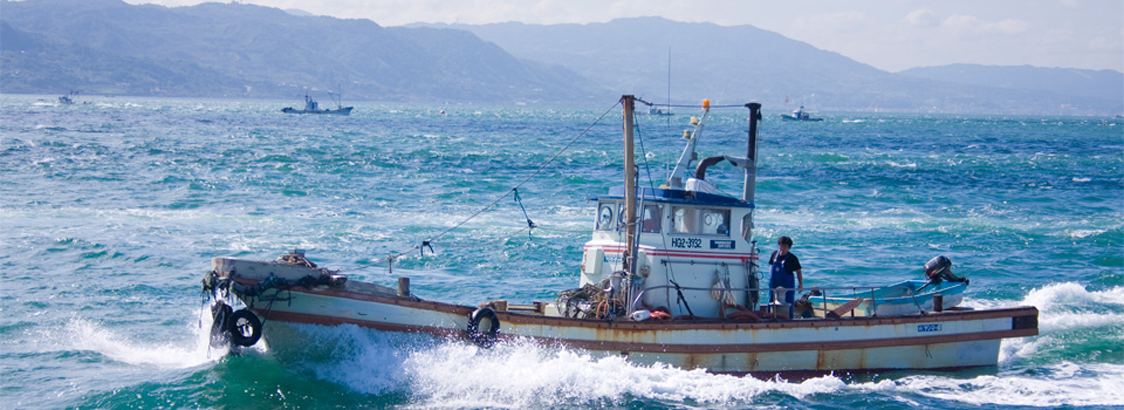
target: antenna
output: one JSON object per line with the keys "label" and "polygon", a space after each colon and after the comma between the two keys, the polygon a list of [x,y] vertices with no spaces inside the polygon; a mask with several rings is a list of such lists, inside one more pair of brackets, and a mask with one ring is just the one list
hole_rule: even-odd
{"label": "antenna", "polygon": [[667,58],[668,66],[668,71],[667,76],[668,74],[667,87],[667,107],[669,114],[671,107],[670,100],[671,78],[671,48],[669,45],[668,50],[668,60]]}

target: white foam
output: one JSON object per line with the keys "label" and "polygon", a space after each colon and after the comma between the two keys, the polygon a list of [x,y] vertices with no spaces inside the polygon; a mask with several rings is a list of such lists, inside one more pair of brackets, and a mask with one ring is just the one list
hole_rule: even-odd
{"label": "white foam", "polygon": [[970,379],[961,379],[938,376],[911,376],[893,382],[895,389],[945,400],[976,405],[1015,405],[1039,407],[1108,406],[1124,403],[1124,366],[1113,364],[1076,364],[1066,362],[1058,364],[1039,367],[1034,373],[1005,372],[995,375],[985,375]]}
{"label": "white foam", "polygon": [[209,349],[209,340],[210,318],[207,314],[201,329],[196,322],[191,325],[192,337],[188,339],[155,341],[137,336],[116,332],[90,320],[79,318],[72,318],[65,327],[61,347],[65,349],[96,352],[111,360],[137,366],[151,366],[161,368],[190,368],[222,358],[226,351],[214,351]]}
{"label": "white foam", "polygon": [[500,343],[490,349],[482,349],[467,343],[432,339],[425,336],[384,333],[346,325],[333,327],[297,326],[300,332],[314,341],[308,346],[327,346],[330,351],[305,356],[327,358],[321,361],[313,360],[302,364],[322,379],[343,385],[356,392],[367,394],[383,394],[393,391],[409,391],[415,405],[427,408],[539,408],[578,403],[596,404],[629,396],[662,401],[712,403],[748,403],[759,395],[778,392],[799,398],[814,394],[835,392],[847,387],[838,377],[828,376],[795,382],[716,375],[700,370],[683,370],[658,364],[649,366],[631,364],[618,356],[596,357],[582,351],[544,347],[528,342]]}
{"label": "white foam", "polygon": [[1101,234],[1106,232],[1108,230],[1102,229],[1076,229],[1068,231],[1068,236],[1073,239],[1081,239]]}
{"label": "white foam", "polygon": [[[1124,287],[1116,287],[1100,291],[1088,291],[1085,286],[1071,282],[1048,285],[1031,291],[1018,305],[1029,305],[1039,308],[1039,336],[1035,337],[1004,340],[1001,347],[1000,364],[1009,364],[1033,357],[1043,348],[1066,343],[1064,339],[1070,332],[1124,325]],[[979,308],[998,307],[1002,301],[988,301],[973,300],[966,301],[966,305]],[[1115,338],[1124,340],[1124,335],[1104,334],[1106,338]]]}
{"label": "white foam", "polygon": [[797,397],[840,390],[845,384],[836,377],[818,378],[796,383],[775,380],[771,381],[710,374],[702,370],[687,371],[660,365],[644,366],[631,364],[617,356],[595,357],[581,351],[541,348],[533,343],[501,343],[488,351],[460,343],[444,343],[434,349],[413,354],[404,364],[411,381],[411,390],[428,405],[440,407],[539,408],[574,402],[597,403],[607,400],[612,401],[627,395],[662,401],[715,403],[748,402],[760,394],[778,391]]}
{"label": "white foam", "polygon": [[1078,313],[1092,309],[1098,309],[1108,307],[1124,308],[1124,287],[1116,287],[1101,291],[1088,291],[1085,286],[1072,282],[1066,282],[1048,285],[1030,292],[1022,303],[1035,306],[1045,313]]}

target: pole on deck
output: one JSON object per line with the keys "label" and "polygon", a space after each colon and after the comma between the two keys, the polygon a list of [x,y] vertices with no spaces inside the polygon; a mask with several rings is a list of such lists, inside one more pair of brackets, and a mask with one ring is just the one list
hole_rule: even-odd
{"label": "pole on deck", "polygon": [[622,99],[624,122],[624,156],[626,227],[627,245],[622,259],[624,270],[630,274],[634,274],[635,264],[633,252],[637,214],[636,206],[637,202],[636,191],[633,124],[635,96],[631,95],[623,95]]}
{"label": "pole on deck", "polygon": [[749,165],[745,174],[743,201],[748,203],[754,201],[757,160],[757,126],[758,122],[761,118],[760,110],[762,105],[758,103],[749,103],[745,106],[750,110],[749,123],[747,157],[749,160]]}

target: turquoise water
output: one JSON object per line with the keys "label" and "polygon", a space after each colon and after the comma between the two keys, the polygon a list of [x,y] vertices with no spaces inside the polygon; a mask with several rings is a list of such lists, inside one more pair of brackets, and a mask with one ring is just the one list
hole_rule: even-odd
{"label": "turquoise water", "polygon": [[[399,275],[410,275],[415,295],[473,305],[487,299],[552,300],[557,291],[577,286],[581,250],[593,223],[593,210],[587,198],[620,183],[620,122],[612,100],[598,107],[560,109],[358,104],[352,117],[285,116],[278,111],[290,102],[83,97],[89,104],[57,107],[50,96],[2,96],[0,105],[0,408],[591,408],[994,408],[1119,407],[1124,399],[1124,129],[1119,119],[826,113],[823,124],[774,121],[786,107],[768,107],[761,131],[756,237],[767,253],[780,235],[792,236],[809,285],[882,284],[921,277],[921,265],[938,254],[950,257],[956,273],[973,279],[964,304],[979,308],[1030,304],[1039,307],[1041,336],[1004,341],[998,367],[951,373],[836,375],[804,380],[761,380],[629,364],[618,359],[523,344],[503,344],[485,351],[463,343],[344,327],[303,327],[316,342],[290,353],[257,346],[235,357],[209,350],[199,281],[217,255],[271,260],[293,248],[306,249],[311,260],[359,279],[392,286]],[[678,154],[687,117],[639,117],[643,179],[661,179]],[[700,155],[745,155],[745,109],[715,111],[704,134]],[[483,208],[482,214],[433,242],[436,253],[409,252],[388,273],[386,259],[460,223]],[[726,192],[740,192],[740,177],[722,165],[707,174]],[[529,216],[539,227],[527,234],[523,212],[507,193],[532,175],[518,191]],[[606,112],[606,116],[552,162],[551,158]]]}

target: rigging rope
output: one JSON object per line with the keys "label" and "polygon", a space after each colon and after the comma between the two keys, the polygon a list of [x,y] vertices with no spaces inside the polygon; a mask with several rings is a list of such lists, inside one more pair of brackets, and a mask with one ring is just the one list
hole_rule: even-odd
{"label": "rigging rope", "polygon": [[513,193],[514,199],[519,205],[523,213],[527,223],[528,227],[528,232],[529,238],[533,238],[531,235],[531,230],[537,226],[534,223],[529,217],[525,208],[518,193],[518,188],[513,188]]}
{"label": "rigging rope", "polygon": [[[703,105],[695,104],[659,104],[653,103],[640,99],[636,99],[635,101],[646,105],[650,107],[654,106],[676,108],[701,108]],[[745,108],[745,104],[734,104],[730,105],[710,105],[711,109],[740,108]]]}

